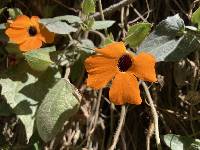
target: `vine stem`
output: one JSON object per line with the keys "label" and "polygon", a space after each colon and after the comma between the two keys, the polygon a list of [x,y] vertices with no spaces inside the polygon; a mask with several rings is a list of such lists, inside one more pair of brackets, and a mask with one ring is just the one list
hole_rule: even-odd
{"label": "vine stem", "polygon": [[146,139],[146,150],[150,150],[150,140],[153,134],[154,130],[155,126],[154,128],[154,124],[151,120],[150,122],[147,134]]}
{"label": "vine stem", "polygon": [[119,139],[120,134],[123,127],[124,122],[126,114],[126,108],[124,104],[121,108],[120,118],[118,126],[116,132],[114,136],[112,145],[110,146],[109,150],[114,150],[116,146]]}
{"label": "vine stem", "polygon": [[153,118],[153,120],[155,128],[155,136],[157,147],[158,150],[162,150],[161,144],[160,141],[159,133],[158,120],[158,115],[155,107],[150,93],[148,87],[144,81],[142,81],[142,85],[144,89],[147,96],[147,98],[149,102],[150,105]]}
{"label": "vine stem", "polygon": [[87,137],[87,147],[89,147],[91,138],[92,137],[94,132],[96,128],[97,123],[99,115],[99,111],[101,99],[102,95],[103,89],[100,89],[99,92],[97,100],[97,102],[95,110],[94,117],[89,127],[89,131]]}
{"label": "vine stem", "polygon": [[[105,21],[103,20],[105,20],[104,16],[103,7],[102,9],[102,4],[101,0],[98,0],[98,4],[101,18],[101,20]],[[108,32],[106,28],[104,31],[105,31],[106,36],[108,36]]]}

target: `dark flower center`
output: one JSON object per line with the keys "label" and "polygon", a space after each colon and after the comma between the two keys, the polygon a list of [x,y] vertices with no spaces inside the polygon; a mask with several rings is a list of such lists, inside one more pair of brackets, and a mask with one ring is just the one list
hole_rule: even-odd
{"label": "dark flower center", "polygon": [[132,65],[132,61],[130,56],[126,54],[122,56],[121,56],[118,61],[118,67],[121,72],[124,72],[128,70]]}
{"label": "dark flower center", "polygon": [[31,36],[35,36],[37,33],[37,29],[35,28],[36,27],[30,26],[28,30],[29,35]]}

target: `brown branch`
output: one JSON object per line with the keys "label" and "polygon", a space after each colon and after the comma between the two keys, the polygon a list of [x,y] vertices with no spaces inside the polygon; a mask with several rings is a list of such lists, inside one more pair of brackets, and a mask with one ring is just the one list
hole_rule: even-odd
{"label": "brown branch", "polygon": [[[104,17],[105,16],[109,16],[107,15],[111,14],[116,11],[121,9],[121,8],[130,4],[134,2],[136,0],[123,0],[119,2],[119,3],[111,5],[111,6],[103,10]],[[94,13],[96,14],[91,15],[91,17],[97,19],[101,17],[101,13],[99,12]]]}

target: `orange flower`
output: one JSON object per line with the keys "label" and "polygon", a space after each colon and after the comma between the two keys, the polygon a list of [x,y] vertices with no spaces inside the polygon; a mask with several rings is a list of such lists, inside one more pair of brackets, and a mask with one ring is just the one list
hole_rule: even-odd
{"label": "orange flower", "polygon": [[128,51],[126,51],[126,48],[123,42],[114,42],[101,49],[95,49],[99,54],[91,56],[85,60],[85,66],[88,73],[87,85],[95,89],[99,89],[105,86],[110,81],[113,79],[111,89],[110,87],[109,95],[110,99],[113,103],[117,105],[121,105],[127,103],[135,104],[137,105],[141,104],[142,100],[141,101],[139,86],[137,78],[147,81],[153,82],[157,81],[156,77],[155,68],[155,59],[152,55],[143,52],[137,55],[135,55]]}
{"label": "orange flower", "polygon": [[18,44],[19,44],[19,49],[24,52],[39,48],[42,46],[42,42],[47,43],[52,43],[54,40],[54,33],[48,31],[48,29],[40,23],[39,22],[39,17],[35,16],[33,16],[30,18],[24,15],[20,15],[22,16],[19,16],[13,21],[9,24],[9,27],[5,32],[10,39],[12,41]]}

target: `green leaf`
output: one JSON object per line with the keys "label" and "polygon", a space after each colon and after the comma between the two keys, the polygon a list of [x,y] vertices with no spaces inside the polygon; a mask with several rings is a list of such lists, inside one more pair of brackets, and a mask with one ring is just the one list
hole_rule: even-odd
{"label": "green leaf", "polygon": [[6,44],[9,39],[8,38],[5,33],[5,30],[4,29],[6,28],[5,24],[0,24],[0,47],[2,43],[5,44]]}
{"label": "green leaf", "polygon": [[5,24],[3,23],[4,24],[0,24],[0,30],[2,30],[6,28]]}
{"label": "green leaf", "polygon": [[111,20],[108,20],[104,21],[95,21],[93,25],[92,24],[92,29],[95,30],[99,30],[106,29],[112,26],[112,25],[116,22]]}
{"label": "green leaf", "polygon": [[151,29],[151,26],[153,26],[149,23],[138,23],[129,27],[127,35],[124,40],[125,40],[126,43],[130,45],[130,47],[134,48],[138,47],[145,38],[149,33]]}
{"label": "green leaf", "polygon": [[169,17],[166,19],[160,22],[156,28],[143,42],[140,46],[138,50],[138,53],[143,52],[148,52],[154,55],[155,56],[157,61],[177,61],[185,57],[192,52],[200,49],[200,45],[196,37],[197,36],[195,36],[184,31],[184,24],[183,20],[178,16],[180,15],[174,15],[176,16]]}
{"label": "green leaf", "polygon": [[19,47],[17,44],[9,42],[9,44],[8,42],[5,48],[6,50],[9,54],[21,54],[21,50],[20,52]]}
{"label": "green leaf", "polygon": [[114,38],[112,34],[112,32],[109,36],[108,34],[108,37],[104,38],[106,39],[100,44],[103,46],[108,45],[106,44],[110,44],[114,42]]}
{"label": "green leaf", "polygon": [[18,16],[23,14],[21,10],[18,8],[8,8],[7,10],[9,14],[9,16],[13,19],[14,19]]}
{"label": "green leaf", "polygon": [[83,0],[82,6],[83,12],[85,15],[89,15],[91,13],[95,13],[95,6],[96,0]]}
{"label": "green leaf", "polygon": [[68,34],[72,32],[76,32],[77,30],[77,29],[71,26],[65,22],[59,21],[54,22],[45,24],[44,24],[47,28],[49,31],[59,34]]}
{"label": "green leaf", "polygon": [[164,141],[168,147],[172,150],[200,150],[200,140],[198,139],[194,139],[189,137],[183,136],[172,134],[166,134],[168,135],[164,135]]}
{"label": "green leaf", "polygon": [[84,68],[85,70],[84,63],[85,59],[89,56],[94,53],[94,50],[93,49],[95,48],[94,44],[91,40],[87,39],[82,39],[80,44],[79,42],[78,45],[78,50],[80,50],[80,51],[79,55],[80,54],[77,59],[74,63],[72,67],[71,66],[70,74],[70,78],[72,82],[80,82],[79,78],[80,79],[81,78],[80,75],[84,73]]}
{"label": "green leaf", "polygon": [[8,69],[8,70],[0,75],[0,84],[2,88],[1,95],[3,95],[5,98],[10,107],[12,108],[14,113],[18,116],[23,123],[25,127],[27,139],[29,140],[33,132],[33,130],[35,118],[34,118],[38,102],[40,102],[45,96],[49,89],[50,88],[54,85],[56,81],[55,74],[57,74],[57,70],[52,68],[49,68],[46,72],[42,73],[35,72],[31,70],[27,63],[23,62],[12,68]]}
{"label": "green leaf", "polygon": [[62,21],[66,21],[71,24],[74,23],[82,23],[82,21],[80,17],[72,15],[63,15],[65,16],[60,16],[52,18],[48,18],[40,19],[40,22],[44,24],[53,23],[53,22]]}
{"label": "green leaf", "polygon": [[191,20],[193,24],[197,24],[198,25],[198,29],[200,29],[200,6],[192,15]]}
{"label": "green leaf", "polygon": [[72,15],[67,15],[63,16],[55,17],[61,19],[59,20],[64,20],[71,24],[74,23],[82,23],[82,21],[80,17]]}
{"label": "green leaf", "polygon": [[84,30],[88,30],[92,29],[92,25],[93,26],[95,21],[94,18],[87,18],[89,19],[85,20],[83,24],[81,24],[81,25],[83,29]]}
{"label": "green leaf", "polygon": [[82,43],[78,45],[82,51],[83,51],[88,54],[91,54],[95,51],[93,49],[95,48],[94,44],[91,40],[87,39],[82,39],[81,42]]}
{"label": "green leaf", "polygon": [[75,62],[71,68],[70,73],[70,78],[72,82],[80,82],[80,78],[82,78],[81,75],[84,74],[85,67],[84,66],[84,62],[86,58],[90,56],[90,54],[88,53],[84,53],[86,52],[82,53],[81,54],[77,60]]}
{"label": "green leaf", "polygon": [[24,53],[25,58],[28,63],[32,69],[39,71],[43,71],[47,69],[52,63],[53,65],[53,63],[50,58],[50,54],[48,53],[56,51],[55,47],[54,46],[52,47],[41,48],[36,50],[35,50]]}
{"label": "green leaf", "polygon": [[182,20],[178,14],[176,14],[176,15],[168,17],[164,20],[159,23],[156,28],[158,29],[156,30],[162,34],[172,36],[176,36],[182,33],[183,32],[185,27],[183,19]]}
{"label": "green leaf", "polygon": [[13,111],[9,105],[10,104],[8,104],[3,100],[1,100],[0,105],[0,116],[9,116],[13,114]]}
{"label": "green leaf", "polygon": [[2,12],[3,14],[3,11],[7,8],[5,7],[1,8],[0,9],[0,16],[1,14]]}
{"label": "green leaf", "polygon": [[39,108],[37,113],[36,120],[38,132],[42,139],[46,142],[47,142],[53,138],[59,132],[63,125],[66,120],[67,120],[78,111],[80,102],[80,98],[78,98],[77,94],[75,91],[73,86],[67,81],[61,78],[49,92],[44,99]]}

